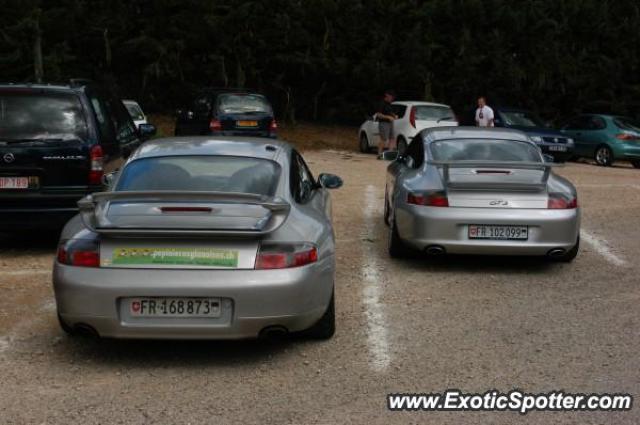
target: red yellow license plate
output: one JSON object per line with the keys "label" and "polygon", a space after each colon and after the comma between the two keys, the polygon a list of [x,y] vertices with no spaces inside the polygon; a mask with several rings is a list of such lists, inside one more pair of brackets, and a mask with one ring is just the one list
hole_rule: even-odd
{"label": "red yellow license plate", "polygon": [[254,120],[241,120],[236,123],[238,127],[256,127],[258,126],[258,122]]}
{"label": "red yellow license plate", "polygon": [[0,177],[0,189],[6,189],[10,190],[15,189],[27,189],[31,186],[30,181],[34,178],[26,177]]}

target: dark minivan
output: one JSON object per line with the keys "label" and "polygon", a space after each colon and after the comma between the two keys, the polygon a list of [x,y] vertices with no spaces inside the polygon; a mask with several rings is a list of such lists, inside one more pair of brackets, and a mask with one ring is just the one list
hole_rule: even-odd
{"label": "dark minivan", "polygon": [[85,80],[64,85],[24,84],[0,84],[0,231],[19,231],[29,228],[58,228],[77,213],[77,201],[88,193],[103,190],[103,174],[114,169],[145,139],[155,133],[155,127],[148,125],[137,129],[120,99],[103,92]]}
{"label": "dark minivan", "polygon": [[175,136],[202,135],[249,136],[275,138],[277,134],[277,125],[272,107],[265,96],[248,91],[229,89],[206,89],[199,94],[188,109],[178,110],[175,131]]}

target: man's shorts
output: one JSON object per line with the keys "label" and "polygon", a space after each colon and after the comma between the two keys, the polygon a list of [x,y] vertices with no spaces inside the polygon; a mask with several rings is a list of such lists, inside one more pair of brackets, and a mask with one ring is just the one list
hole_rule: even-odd
{"label": "man's shorts", "polygon": [[380,122],[379,123],[379,132],[381,140],[386,141],[390,140],[392,137],[392,122],[382,121]]}

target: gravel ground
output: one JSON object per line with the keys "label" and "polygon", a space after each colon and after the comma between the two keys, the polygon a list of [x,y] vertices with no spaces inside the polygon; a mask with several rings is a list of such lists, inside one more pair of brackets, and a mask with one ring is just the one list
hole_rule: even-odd
{"label": "gravel ground", "polygon": [[626,167],[604,168],[572,163],[560,171],[578,185],[587,240],[573,264],[552,264],[533,259],[469,257],[391,261],[386,253],[387,231],[380,216],[385,164],[368,155],[331,151],[312,151],[305,155],[313,171],[335,172],[344,178],[345,186],[334,193],[334,217],[338,240],[336,293],[338,332],[331,341],[239,342],[98,341],[67,338],[57,327],[49,273],[55,250],[55,235],[8,237],[0,240],[0,424],[210,423],[319,424],[350,423],[510,424],[515,423],[640,424],[640,409],[615,413],[555,413],[421,412],[388,412],[385,405],[387,392],[439,392],[454,387],[470,393],[519,388],[528,392],[640,392],[638,355],[640,351],[639,266],[635,261],[639,246],[640,171]]}

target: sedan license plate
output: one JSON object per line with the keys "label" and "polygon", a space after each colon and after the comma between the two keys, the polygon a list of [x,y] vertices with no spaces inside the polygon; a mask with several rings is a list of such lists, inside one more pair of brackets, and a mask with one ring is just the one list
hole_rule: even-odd
{"label": "sedan license plate", "polygon": [[256,127],[258,126],[258,122],[254,120],[241,120],[236,123],[238,127]]}
{"label": "sedan license plate", "polygon": [[153,298],[132,298],[127,300],[129,307],[129,311],[132,317],[152,317],[156,318],[160,317],[171,318],[217,318],[221,316],[221,302],[219,298],[177,298],[155,297]]}
{"label": "sedan license plate", "polygon": [[504,240],[528,240],[528,226],[498,225],[468,225],[468,235],[469,239],[481,239]]}
{"label": "sedan license plate", "polygon": [[565,152],[567,151],[567,147],[565,146],[549,146],[549,151],[558,152]]}
{"label": "sedan license plate", "polygon": [[0,189],[28,189],[30,186],[30,177],[0,177]]}

